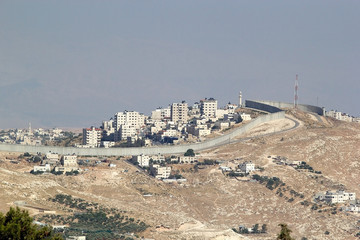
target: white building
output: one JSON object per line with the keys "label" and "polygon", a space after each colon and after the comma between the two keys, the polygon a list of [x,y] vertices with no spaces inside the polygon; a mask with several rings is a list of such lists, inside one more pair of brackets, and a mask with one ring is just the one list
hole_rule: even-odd
{"label": "white building", "polygon": [[78,167],[77,160],[77,156],[75,155],[64,155],[61,160],[61,164],[65,167]]}
{"label": "white building", "polygon": [[251,119],[251,118],[250,114],[242,113],[241,112],[240,116],[243,122],[244,121],[250,121]]}
{"label": "white building", "polygon": [[150,160],[151,159],[154,161],[165,162],[165,156],[160,154],[156,154],[158,155],[154,155],[150,156]]}
{"label": "white building", "polygon": [[200,101],[200,114],[209,118],[216,118],[217,104],[217,100],[213,99],[215,98],[210,98],[208,99],[206,98]]}
{"label": "white building", "polygon": [[115,146],[115,142],[113,141],[101,141],[101,147],[108,148]]}
{"label": "white building", "polygon": [[86,236],[70,236],[65,239],[67,240],[86,240]]}
{"label": "white building", "polygon": [[49,172],[51,171],[51,167],[50,164],[44,164],[46,165],[34,166],[34,167],[33,171],[36,172]]}
{"label": "white building", "polygon": [[187,126],[187,132],[195,136],[200,137],[206,136],[210,134],[211,133],[211,129],[208,129],[207,125],[200,125],[200,124],[196,126],[194,125]]}
{"label": "white building", "polygon": [[59,159],[59,155],[54,153],[48,152],[47,154],[46,152],[45,159],[44,158],[43,163],[49,164],[53,164],[53,165],[58,163]]}
{"label": "white building", "polygon": [[255,171],[255,164],[250,161],[251,162],[246,162],[248,161],[244,162],[238,166],[241,171],[247,173],[251,173],[249,172]]}
{"label": "white building", "polygon": [[350,206],[346,207],[345,206],[345,211],[353,212],[356,213],[360,213],[360,206],[355,204],[351,204]]}
{"label": "white building", "polygon": [[116,136],[115,140],[127,140],[128,137],[132,138],[136,136],[137,134],[137,130],[135,126],[130,124],[122,124],[118,132],[119,133],[114,136]]}
{"label": "white building", "polygon": [[231,126],[229,121],[227,121],[221,122],[219,121],[215,123],[215,126],[219,128],[221,130],[228,128]]}
{"label": "white building", "polygon": [[132,125],[137,129],[138,129],[145,124],[145,117],[144,115],[134,111],[126,111],[122,112],[119,112],[115,114],[115,119],[114,117],[115,123],[115,129],[118,130],[120,129],[120,126],[125,124]]}
{"label": "white building", "polygon": [[133,162],[136,162],[140,165],[138,166],[144,167],[148,167],[149,165],[150,157],[146,155],[136,155],[132,156],[132,158]]}
{"label": "white building", "polygon": [[85,145],[91,147],[100,147],[101,139],[101,134],[102,130],[98,128],[96,128],[92,126],[91,128],[84,128],[83,131],[83,145]]}
{"label": "white building", "polygon": [[170,107],[166,107],[168,108],[159,108],[153,111],[152,110],[151,119],[156,120],[169,120],[171,117],[171,111]]}
{"label": "white building", "polygon": [[179,156],[178,159],[179,163],[192,163],[197,162],[197,158],[194,156]]}
{"label": "white building", "polygon": [[175,123],[180,122],[187,123],[188,119],[188,104],[184,101],[181,102],[183,103],[173,103],[171,106],[171,121],[173,121]]}
{"label": "white building", "polygon": [[110,121],[103,121],[102,124],[102,128],[107,136],[108,136],[115,133],[115,123],[113,119],[108,120]]}
{"label": "white building", "polygon": [[75,155],[64,155],[63,157],[62,155],[61,162],[62,166],[59,166],[55,167],[55,171],[58,172],[64,172],[79,171],[79,168],[77,162],[77,156]]}
{"label": "white building", "polygon": [[181,134],[175,129],[166,129],[168,130],[164,130],[162,134],[162,137],[176,137]]}
{"label": "white building", "polygon": [[156,164],[155,164],[151,166],[151,171],[155,178],[160,179],[166,179],[170,177],[171,173],[171,167],[161,167],[160,165]]}
{"label": "white building", "polygon": [[318,194],[318,196],[317,196],[319,200],[323,200],[327,202],[332,204],[339,203],[343,203],[349,201],[355,201],[356,199],[356,194],[354,193],[350,193],[343,191],[326,191],[328,192]]}

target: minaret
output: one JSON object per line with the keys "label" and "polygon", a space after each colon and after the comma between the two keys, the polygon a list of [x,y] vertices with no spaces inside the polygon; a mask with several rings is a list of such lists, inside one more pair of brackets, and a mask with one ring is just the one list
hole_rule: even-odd
{"label": "minaret", "polygon": [[32,135],[32,132],[31,123],[29,123],[28,135]]}
{"label": "minaret", "polygon": [[239,95],[239,106],[241,109],[242,105],[242,93],[240,90]]}

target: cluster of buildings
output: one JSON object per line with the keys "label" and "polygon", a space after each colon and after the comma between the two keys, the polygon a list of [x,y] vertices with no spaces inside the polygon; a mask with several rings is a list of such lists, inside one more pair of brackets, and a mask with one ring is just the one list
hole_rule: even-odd
{"label": "cluster of buildings", "polygon": [[289,160],[288,158],[280,156],[275,156],[277,157],[272,157],[274,163],[278,164],[279,165],[285,165],[295,167],[299,166],[304,163],[302,162],[304,161],[294,160]]}
{"label": "cluster of buildings", "polygon": [[41,129],[43,128],[33,129],[31,128],[31,124],[29,124],[29,128],[27,129],[11,129],[7,131],[2,131],[1,135],[0,136],[0,142],[12,144],[31,145],[43,145],[45,142],[50,141],[60,140],[66,137],[64,131],[60,129],[56,128],[50,129]]}
{"label": "cluster of buildings", "polygon": [[150,155],[152,156],[142,154],[140,155],[136,155],[132,156],[132,162],[143,168],[148,168],[151,175],[152,174],[155,178],[160,179],[167,179],[171,176],[171,172],[172,168],[168,166],[166,166],[166,162],[171,163],[177,163],[192,164],[198,162],[197,158],[194,156],[174,156],[170,157],[167,162],[165,156],[160,154],[156,155]]}
{"label": "cluster of buildings", "polygon": [[78,171],[80,170],[77,161],[77,156],[75,155],[67,155],[59,156],[59,154],[48,152],[50,153],[47,153],[39,166],[34,166],[33,171],[34,172],[50,172],[54,170],[56,172],[63,172],[63,173],[67,172]]}
{"label": "cluster of buildings", "polygon": [[349,122],[359,122],[360,124],[360,118],[353,117],[345,113],[344,113],[337,111],[331,110],[326,112],[326,116],[334,118],[338,120]]}
{"label": "cluster of buildings", "polygon": [[[251,161],[244,161],[235,167],[235,171],[238,173],[241,173],[246,175],[252,173],[250,172],[256,171],[255,164]],[[224,172],[229,172],[233,171],[231,167],[225,166],[221,166],[218,168]]]}
{"label": "cluster of buildings", "polygon": [[317,194],[316,193],[315,200],[318,201],[323,201],[330,204],[346,204],[342,209],[347,212],[360,213],[360,201],[356,199],[356,193],[352,193],[341,190],[337,191],[331,191],[321,192]]}
{"label": "cluster of buildings", "polygon": [[346,192],[341,190],[337,191],[329,191],[318,193],[315,197],[316,200],[322,201],[326,202],[330,204],[344,203],[349,202],[355,202],[356,200],[356,195],[357,194],[353,193]]}
{"label": "cluster of buildings", "polygon": [[239,104],[233,104],[229,103],[223,108],[219,108],[217,100],[213,98],[206,98],[199,101],[190,106],[184,101],[177,103],[173,103],[166,108],[159,108],[152,111],[150,117],[135,111],[125,111],[115,113],[114,117],[107,121],[103,121],[101,128],[92,127],[83,129],[83,144],[79,147],[104,147],[106,148],[114,146],[119,142],[135,143],[139,139],[143,141],[145,146],[151,145],[155,142],[164,143],[176,143],[179,141],[200,141],[204,137],[211,134],[214,131],[220,131],[229,128],[238,122],[251,120],[251,115],[234,110],[242,106],[242,96],[240,91],[239,98]]}

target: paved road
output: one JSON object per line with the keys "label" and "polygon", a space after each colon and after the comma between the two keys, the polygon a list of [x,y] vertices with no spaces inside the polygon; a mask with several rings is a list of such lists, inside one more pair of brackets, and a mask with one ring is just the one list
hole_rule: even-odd
{"label": "paved road", "polygon": [[293,121],[296,124],[293,127],[270,133],[263,134],[251,137],[248,137],[234,140],[230,141],[230,143],[234,143],[247,141],[248,140],[257,138],[261,137],[274,135],[290,131],[297,128],[300,124],[300,122],[293,118],[286,116],[286,119]]}

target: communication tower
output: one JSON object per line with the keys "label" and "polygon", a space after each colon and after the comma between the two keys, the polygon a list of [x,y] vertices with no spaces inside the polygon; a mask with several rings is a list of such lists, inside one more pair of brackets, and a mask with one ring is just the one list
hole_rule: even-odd
{"label": "communication tower", "polygon": [[298,74],[296,74],[295,84],[294,93],[294,108],[297,108],[298,104]]}

